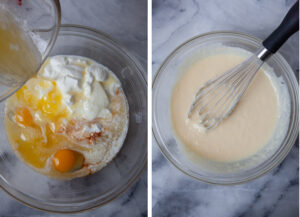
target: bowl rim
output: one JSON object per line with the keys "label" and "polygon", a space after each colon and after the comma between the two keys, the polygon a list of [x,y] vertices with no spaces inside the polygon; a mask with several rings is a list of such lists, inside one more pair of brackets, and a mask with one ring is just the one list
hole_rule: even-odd
{"label": "bowl rim", "polygon": [[[129,190],[140,178],[143,173],[147,167],[147,149],[140,167],[136,172],[133,177],[128,180],[120,191],[107,201],[85,208],[72,211],[64,211],[56,210],[54,209],[62,206],[52,205],[46,204],[46,206],[53,208],[51,209],[43,208],[27,201],[32,201],[36,200],[21,192],[16,189],[9,190],[7,189],[11,187],[4,182],[6,185],[6,189],[0,182],[0,188],[9,195],[16,200],[25,205],[32,208],[50,213],[66,214],[79,213],[88,211],[105,205],[113,201]],[[133,66],[137,69],[137,71],[140,75],[145,88],[147,91],[147,81],[145,77],[146,73],[143,67],[137,58],[128,51],[121,43],[114,39],[108,34],[102,32],[94,28],[89,27],[81,25],[71,24],[60,24],[60,30],[58,35],[62,32],[79,32],[84,31],[84,33],[92,33],[94,37],[96,35],[106,39],[110,43],[117,47],[121,53],[127,57],[131,61]],[[22,199],[14,195],[11,191],[13,192],[18,191],[21,195]],[[94,202],[95,198],[90,199]],[[89,200],[85,201],[85,202],[89,201]]]}
{"label": "bowl rim", "polygon": [[[230,181],[226,180],[225,182],[218,181],[214,181],[211,179],[206,179],[202,177],[198,177],[195,175],[187,171],[170,156],[169,155],[166,150],[168,150],[160,143],[164,143],[160,138],[157,121],[155,119],[154,115],[155,111],[152,111],[152,134],[155,140],[155,141],[164,157],[176,168],[184,174],[192,178],[205,183],[215,185],[231,186],[233,185],[242,184],[256,179],[264,175],[272,170],[278,166],[286,157],[293,147],[298,137],[299,121],[298,113],[299,108],[298,89],[293,86],[292,90],[296,92],[295,97],[296,100],[295,105],[295,115],[293,119],[294,128],[291,130],[290,135],[291,143],[281,155],[279,155],[277,161],[272,163],[271,161],[266,168],[262,169],[261,171],[250,177],[246,177],[237,181]],[[163,71],[162,72],[163,67],[167,64],[180,49],[197,39],[203,38],[211,36],[219,36],[223,35],[235,37],[239,37],[243,39],[247,39],[253,42],[261,43],[262,40],[254,36],[245,33],[234,31],[212,31],[201,34],[195,36],[185,41],[175,48],[163,61],[157,71],[154,77],[152,85],[152,91],[154,92],[157,83]],[[296,78],[295,73],[288,63],[279,51],[272,55],[276,58],[276,62],[280,61],[280,65],[284,67],[290,68],[291,73],[292,83],[298,87],[298,81]],[[155,103],[154,96],[152,100],[152,109]]]}
{"label": "bowl rim", "polygon": [[49,42],[43,55],[43,62],[49,55],[49,54],[53,47],[55,43],[58,36],[61,24],[61,9],[60,0],[51,0],[55,3],[54,4],[56,11],[56,22],[57,20],[56,26],[51,27],[56,29],[55,30],[53,36],[51,38],[50,42]]}

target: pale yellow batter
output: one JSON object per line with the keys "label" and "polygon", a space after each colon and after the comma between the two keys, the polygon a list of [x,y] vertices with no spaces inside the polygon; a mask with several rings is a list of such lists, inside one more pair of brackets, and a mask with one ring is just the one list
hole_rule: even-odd
{"label": "pale yellow batter", "polygon": [[227,162],[231,162],[244,159],[256,153],[271,137],[274,131],[278,118],[278,102],[276,91],[271,82],[270,78],[263,71],[259,71],[242,99],[232,114],[226,119],[216,128],[205,132],[201,132],[196,128],[193,121],[186,121],[189,108],[193,100],[194,95],[200,86],[209,80],[231,68],[246,59],[246,57],[235,52],[231,52],[227,51],[201,58],[186,68],[182,76],[178,81],[173,91],[171,103],[171,117],[173,126],[178,138],[185,146],[189,150],[203,158],[216,161]]}

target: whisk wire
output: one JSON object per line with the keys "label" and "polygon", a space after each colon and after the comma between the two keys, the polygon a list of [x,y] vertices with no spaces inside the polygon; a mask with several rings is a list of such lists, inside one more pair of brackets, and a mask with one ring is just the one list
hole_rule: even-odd
{"label": "whisk wire", "polygon": [[199,122],[201,124],[207,129],[211,129],[215,127],[232,112],[235,107],[245,92],[247,88],[253,79],[256,73],[262,64],[263,63],[258,57],[254,55],[243,63],[238,65],[224,73],[204,84],[197,92],[191,107],[188,113],[188,117],[190,118],[193,112],[198,108]]}
{"label": "whisk wire", "polygon": [[[224,82],[229,79],[233,76],[235,75],[233,74],[228,72],[223,75],[220,75],[214,79],[211,80],[207,82],[201,87],[200,87],[195,96],[195,98],[191,107],[190,111],[191,111],[200,104],[201,100],[200,102],[201,95],[202,96],[207,93],[209,95],[216,91],[216,88],[214,91],[213,87],[214,89],[216,85],[214,84],[217,82],[219,83]],[[188,116],[190,116],[192,114],[189,112]],[[235,70],[235,68],[234,68],[229,71]],[[236,67],[238,67],[237,65]],[[218,87],[217,88],[218,90]]]}
{"label": "whisk wire", "polygon": [[[221,106],[226,103],[226,100],[233,96],[236,96],[235,92],[237,91],[235,90],[239,90],[235,88],[235,83],[239,82],[238,83],[238,84],[242,81],[247,77],[247,73],[240,73],[242,74],[241,76],[237,76],[237,78],[231,83],[233,84],[224,84],[223,86],[227,87],[224,95],[222,95],[218,101],[213,105],[213,109],[211,111],[210,109],[210,114],[213,110],[214,111],[215,108],[220,108],[218,107],[216,106],[218,105],[220,101],[224,101],[222,105]],[[230,90],[227,91],[227,89],[228,89]]]}
{"label": "whisk wire", "polygon": [[[213,89],[212,90],[207,93],[207,91],[202,91],[200,94],[196,95],[194,102],[198,102],[195,104],[196,106],[202,102],[201,99],[206,99],[204,98],[200,98],[205,96],[207,97],[212,94],[217,92],[217,93],[221,92],[216,90],[219,90],[224,91],[223,86],[227,87],[232,85],[227,85],[226,82],[227,80],[235,76],[235,74],[233,73],[229,73],[233,70],[237,70],[235,68],[231,70],[227,72],[215,79],[210,82],[206,83],[200,90],[202,90],[206,87],[204,86],[210,85],[210,87],[206,89],[205,90]],[[220,95],[216,94],[215,93],[214,97],[210,98],[209,99],[202,107],[203,108],[207,106],[211,101],[218,96]],[[243,78],[245,75],[243,72],[242,76],[236,78]],[[224,77],[224,79],[218,80],[218,78],[221,78]],[[218,103],[222,98],[222,97],[217,101]],[[233,84],[237,81],[235,80],[234,80]],[[216,82],[213,84],[211,83]],[[214,89],[211,88],[216,88]],[[226,79],[227,77],[228,79]],[[223,81],[223,85],[222,83]],[[199,91],[198,92],[199,94]]]}
{"label": "whisk wire", "polygon": [[[242,82],[248,77],[248,73],[243,73],[242,76],[235,78],[235,80],[231,84],[223,85],[227,87],[226,88],[224,92],[225,92],[219,99],[212,107],[209,111],[205,117],[210,116],[210,118],[203,123],[201,124],[204,124],[206,128],[210,129],[215,127],[216,125],[217,127],[217,123],[221,121],[231,112],[229,108],[233,105],[236,100],[237,97],[240,90],[240,86],[236,86],[239,88],[236,88],[235,84],[237,83],[238,84]],[[213,117],[217,117],[218,118],[213,118]]]}
{"label": "whisk wire", "polygon": [[[236,97],[232,97],[230,103],[228,103],[226,107],[224,107],[222,111],[219,114],[219,116],[223,118],[219,121],[221,121],[227,117],[233,110],[240,99],[243,95],[247,88],[243,88],[243,85],[238,84],[238,88],[235,90],[233,91],[236,92],[232,94]],[[250,83],[255,75],[255,73],[250,73],[246,75],[245,79],[244,79],[240,82],[244,82],[245,81],[244,87],[247,87]],[[221,108],[220,106],[219,108]]]}

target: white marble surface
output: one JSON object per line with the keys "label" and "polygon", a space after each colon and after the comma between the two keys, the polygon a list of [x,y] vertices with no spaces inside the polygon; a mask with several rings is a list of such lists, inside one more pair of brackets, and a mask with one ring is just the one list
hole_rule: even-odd
{"label": "white marble surface", "polygon": [[[147,52],[147,0],[87,0],[78,0],[74,1],[70,0],[61,0],[62,14],[62,24],[79,24],[95,28],[110,35],[120,42],[140,60],[146,70]],[[140,217],[147,216],[147,175],[146,170],[139,181],[127,192],[114,201],[102,207],[90,211],[72,215],[78,217],[96,217],[100,216],[105,217]],[[0,217],[19,217],[24,216],[37,217],[41,216],[50,217],[63,215],[52,214],[36,210],[25,206],[16,201],[2,191],[0,191]]]}
{"label": "white marble surface", "polygon": [[[259,217],[298,217],[298,207],[299,202],[298,193],[299,146],[297,141],[290,153],[281,165],[268,174],[256,180],[246,184],[228,187],[220,186],[214,186],[202,183],[188,177],[179,171],[164,158],[154,141],[153,148],[153,216],[188,217]],[[154,74],[167,55],[179,45],[188,39],[199,34],[211,31],[224,30],[232,30],[251,34],[263,39],[274,29],[295,0],[230,0],[226,1],[220,0],[153,0],[153,70]],[[299,48],[298,33],[290,38],[280,51],[298,75],[299,69]]]}

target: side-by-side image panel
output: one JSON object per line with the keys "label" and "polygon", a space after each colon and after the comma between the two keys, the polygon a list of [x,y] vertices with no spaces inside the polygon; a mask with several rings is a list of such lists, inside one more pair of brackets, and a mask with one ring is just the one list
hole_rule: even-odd
{"label": "side-by-side image panel", "polygon": [[55,212],[62,216],[69,216],[73,213],[83,212],[77,216],[123,216],[138,217],[147,215],[147,46],[147,0],[112,1],[108,0],[73,1],[69,0],[0,0],[0,99],[1,118],[0,131],[0,190],[0,216],[53,216]]}
{"label": "side-by-side image panel", "polygon": [[162,1],[154,0],[152,14],[152,51],[153,85],[152,95],[153,135],[152,160],[152,216],[170,216],[174,217],[189,216],[273,216],[298,216],[299,208],[299,185],[298,114],[299,110],[298,91],[299,55],[299,1],[206,1],[202,0],[192,1]]}

